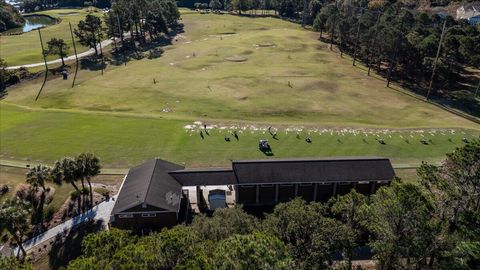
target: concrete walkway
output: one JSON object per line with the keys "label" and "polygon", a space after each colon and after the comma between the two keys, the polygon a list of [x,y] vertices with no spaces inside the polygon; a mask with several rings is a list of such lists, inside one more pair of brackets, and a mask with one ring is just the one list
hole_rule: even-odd
{"label": "concrete walkway", "polygon": [[[35,237],[25,241],[23,244],[24,249],[27,251],[53,238],[62,233],[67,232],[76,226],[84,222],[92,219],[97,220],[102,220],[106,224],[109,222],[110,216],[114,206],[117,196],[113,196],[107,201],[102,202],[88,211],[54,227],[43,233]],[[18,253],[20,249],[16,248],[14,250],[14,254]]]}
{"label": "concrete walkway", "polygon": [[[18,69],[22,67],[29,68],[41,66],[43,66],[46,64],[43,62],[38,62],[40,63],[27,64],[15,66],[10,66],[5,69],[10,70]],[[77,54],[78,58],[80,59],[87,56],[94,55],[95,51],[92,47],[90,50]],[[113,39],[109,39],[101,42],[102,49],[109,45],[113,43]],[[47,65],[56,64],[61,63],[62,62],[60,58],[55,60],[47,61]],[[72,56],[65,57],[64,60],[65,62],[73,60],[76,60],[75,55],[70,55]],[[100,53],[100,47],[98,44],[97,48]]]}

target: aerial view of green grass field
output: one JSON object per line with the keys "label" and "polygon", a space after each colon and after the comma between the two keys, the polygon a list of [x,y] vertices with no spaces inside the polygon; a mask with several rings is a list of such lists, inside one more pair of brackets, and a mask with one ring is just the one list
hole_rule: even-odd
{"label": "aerial view of green grass field", "polygon": [[[352,69],[350,60],[328,50],[327,44],[320,42],[316,33],[303,29],[299,25],[273,18],[254,18],[226,15],[204,14],[182,11],[183,32],[175,36],[172,45],[164,46],[163,56],[152,59],[132,60],[125,64],[109,64],[102,77],[99,70],[82,69],[77,76],[76,86],[71,89],[71,81],[57,77],[48,81],[39,99],[35,101],[42,79],[36,79],[11,87],[6,98],[1,101],[1,159],[29,163],[45,162],[50,163],[63,156],[85,151],[92,151],[101,158],[106,167],[127,168],[151,157],[160,157],[191,166],[224,165],[231,159],[264,158],[264,154],[258,150],[258,139],[270,139],[274,157],[368,155],[386,156],[399,165],[418,164],[423,160],[439,162],[444,154],[479,134],[480,125],[404,93],[400,87],[386,88],[382,79],[367,76],[362,67]],[[239,132],[239,140],[225,141],[235,130]],[[277,133],[276,139],[271,138],[272,129]],[[311,138],[311,143],[304,142],[307,137]]]}
{"label": "aerial view of green grass field", "polygon": [[479,3],[448,0],[441,2],[284,0],[280,1],[100,0],[0,0],[0,270],[161,269],[277,270],[344,269],[477,269],[480,239],[477,235],[480,213],[480,63],[480,23],[475,13],[480,7]]}

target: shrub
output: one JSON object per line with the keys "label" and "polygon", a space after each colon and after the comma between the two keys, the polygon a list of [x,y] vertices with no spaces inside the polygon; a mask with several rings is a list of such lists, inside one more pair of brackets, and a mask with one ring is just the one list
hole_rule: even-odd
{"label": "shrub", "polygon": [[44,210],[43,217],[44,221],[48,222],[51,221],[55,213],[55,211],[53,207],[48,207]]}
{"label": "shrub", "polygon": [[75,201],[78,197],[79,193],[78,195],[77,191],[71,191],[70,194],[70,199],[71,201]]}
{"label": "shrub", "polygon": [[9,188],[8,185],[5,184],[1,186],[0,189],[0,195],[1,195],[5,194],[9,192]]}

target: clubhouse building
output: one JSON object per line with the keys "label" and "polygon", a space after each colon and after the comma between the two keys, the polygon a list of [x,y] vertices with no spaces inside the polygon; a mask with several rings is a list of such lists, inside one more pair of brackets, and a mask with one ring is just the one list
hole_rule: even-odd
{"label": "clubhouse building", "polygon": [[180,165],[159,159],[150,160],[129,170],[121,186],[110,220],[111,226],[127,229],[139,230],[143,228],[147,230],[173,226],[187,219],[188,215],[195,212],[207,212],[219,208],[240,204],[247,208],[268,209],[281,202],[286,202],[296,197],[300,197],[307,201],[325,202],[333,196],[346,194],[353,188],[365,195],[373,194],[380,186],[389,185],[395,175],[389,159],[376,157],[347,157],[342,158],[290,159],[276,159],[232,161],[230,168],[219,168],[187,169]]}

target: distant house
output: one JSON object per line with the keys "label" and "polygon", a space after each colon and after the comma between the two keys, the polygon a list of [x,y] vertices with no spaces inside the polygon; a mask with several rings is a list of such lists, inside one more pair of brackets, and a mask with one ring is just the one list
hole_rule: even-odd
{"label": "distant house", "polygon": [[461,5],[457,10],[457,14],[456,18],[457,20],[464,19],[468,21],[471,25],[475,25],[480,23],[480,2],[476,1],[478,2],[466,3]]}
{"label": "distant house", "polygon": [[[260,207],[273,206],[280,202],[286,202],[296,197],[300,197],[307,201],[314,201],[325,202],[333,196],[347,194],[353,187],[360,193],[367,195],[372,194],[382,186],[389,185],[395,175],[389,159],[374,157],[348,157],[345,158],[283,159],[233,161],[230,168],[221,168],[186,169],[182,166],[159,159],[151,160],[130,170],[121,186],[112,214],[110,222],[113,226],[126,229],[156,229],[176,225],[184,214],[183,210],[188,209],[189,197],[181,188],[192,187],[196,189],[195,195],[197,202],[203,201],[201,187],[208,187],[227,186],[231,188],[235,204],[241,204],[246,207]],[[212,190],[209,195],[210,209],[220,208],[226,206],[225,192],[221,190]]]}

